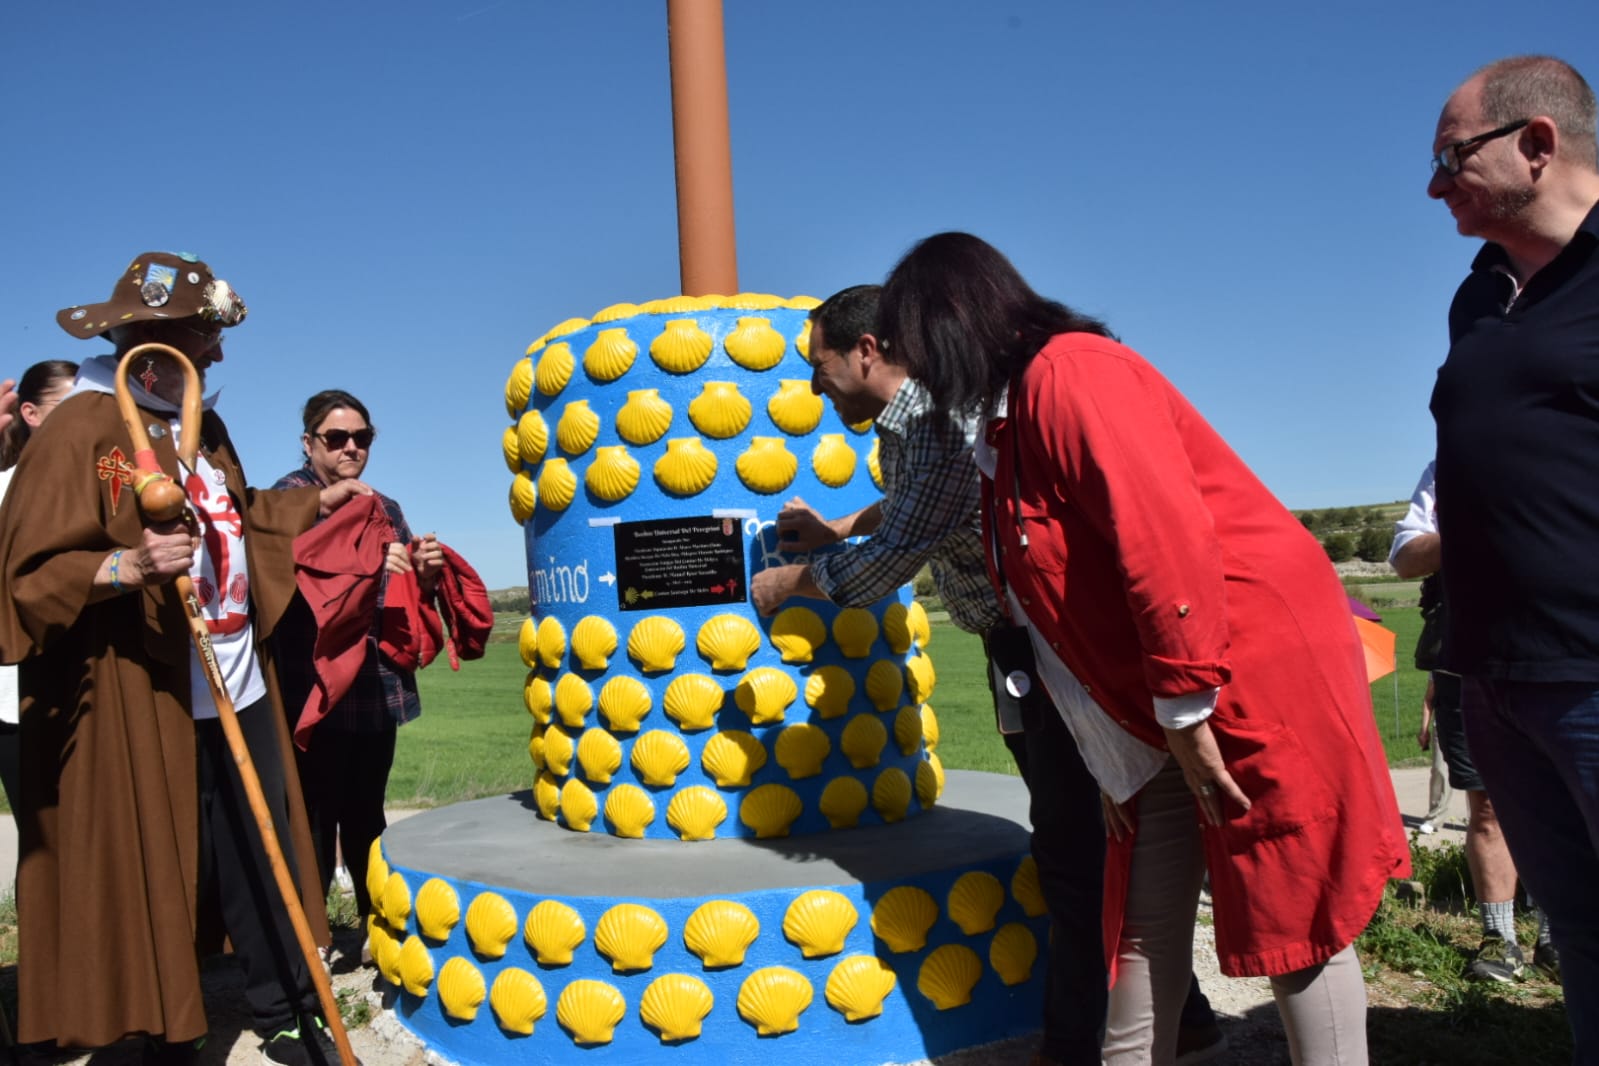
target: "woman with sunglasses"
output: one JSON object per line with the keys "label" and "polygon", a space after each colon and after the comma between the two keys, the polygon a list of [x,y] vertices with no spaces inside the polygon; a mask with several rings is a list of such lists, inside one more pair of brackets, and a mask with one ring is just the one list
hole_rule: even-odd
{"label": "woman with sunglasses", "polygon": [[[380,623],[389,576],[414,571],[424,597],[431,596],[443,563],[443,552],[433,535],[414,538],[397,501],[376,492],[396,535],[388,546],[384,575],[368,631],[366,656],[353,686],[311,733],[307,749],[296,754],[324,892],[332,883],[340,851],[351,879],[362,923],[372,908],[365,881],[370,847],[385,829],[384,798],[395,749],[397,726],[418,717],[421,710],[414,673],[391,662],[379,649]],[[377,432],[363,403],[346,391],[328,389],[311,397],[304,406],[301,445],[305,464],[278,480],[274,489],[328,485],[362,476]],[[308,607],[298,596],[277,629],[276,639],[286,707],[292,720],[297,717],[317,679],[312,661],[317,626]]]}

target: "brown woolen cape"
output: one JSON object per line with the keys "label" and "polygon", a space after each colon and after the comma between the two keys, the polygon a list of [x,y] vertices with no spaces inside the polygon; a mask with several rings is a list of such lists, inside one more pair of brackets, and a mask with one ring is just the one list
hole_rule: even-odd
{"label": "brown woolen cape", "polygon": [[[19,1039],[93,1048],[139,1032],[187,1042],[206,1033],[198,957],[223,943],[214,901],[201,898],[195,731],[189,708],[191,640],[182,607],[170,583],[91,603],[92,578],[109,551],[139,544],[142,524],[132,487],[116,473],[119,458],[131,466],[134,452],[112,396],[89,392],[67,398],[28,442],[0,512],[0,661],[19,663],[22,762],[17,899],[19,918]],[[249,490],[221,419],[207,413],[202,440],[244,516],[256,650],[267,657],[268,639],[295,591],[291,540],[317,517],[316,490]],[[268,658],[265,665],[285,774],[291,832],[283,844],[297,872],[301,897],[315,940],[329,943],[326,913],[275,673]],[[172,437],[151,442],[164,471],[179,472]],[[146,424],[167,425],[167,415],[145,411]]]}

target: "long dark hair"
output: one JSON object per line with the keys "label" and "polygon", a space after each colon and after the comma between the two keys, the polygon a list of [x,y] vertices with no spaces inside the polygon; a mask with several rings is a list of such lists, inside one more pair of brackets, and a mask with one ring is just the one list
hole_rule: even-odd
{"label": "long dark hair", "polygon": [[25,371],[16,388],[18,407],[11,422],[0,435],[0,470],[9,470],[16,464],[24,447],[31,435],[32,429],[20,414],[20,404],[25,403],[39,404],[45,393],[63,384],[71,384],[78,370],[78,364],[64,360],[46,360],[34,364]]}
{"label": "long dark hair", "polygon": [[900,365],[926,388],[941,409],[967,410],[987,406],[1054,335],[1073,331],[1112,336],[1105,324],[1037,294],[999,251],[974,235],[948,231],[922,240],[895,266],[882,291],[879,307],[879,337],[888,343],[888,359]]}

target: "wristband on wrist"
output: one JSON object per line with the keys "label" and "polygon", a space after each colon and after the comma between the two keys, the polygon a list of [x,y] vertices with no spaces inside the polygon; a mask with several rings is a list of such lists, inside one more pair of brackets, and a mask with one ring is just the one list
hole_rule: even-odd
{"label": "wristband on wrist", "polygon": [[109,578],[112,589],[119,594],[126,591],[119,579],[119,568],[120,560],[123,554],[123,550],[118,550],[112,553],[109,570]]}

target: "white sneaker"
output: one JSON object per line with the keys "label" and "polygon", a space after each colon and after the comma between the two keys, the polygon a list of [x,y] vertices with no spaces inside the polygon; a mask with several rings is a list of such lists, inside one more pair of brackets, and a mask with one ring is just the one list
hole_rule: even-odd
{"label": "white sneaker", "polygon": [[1428,835],[1433,834],[1437,832],[1437,828],[1431,821],[1422,821],[1417,828],[1420,833]]}
{"label": "white sneaker", "polygon": [[344,892],[353,893],[353,880],[347,868],[341,865],[336,868],[334,880],[338,887]]}

